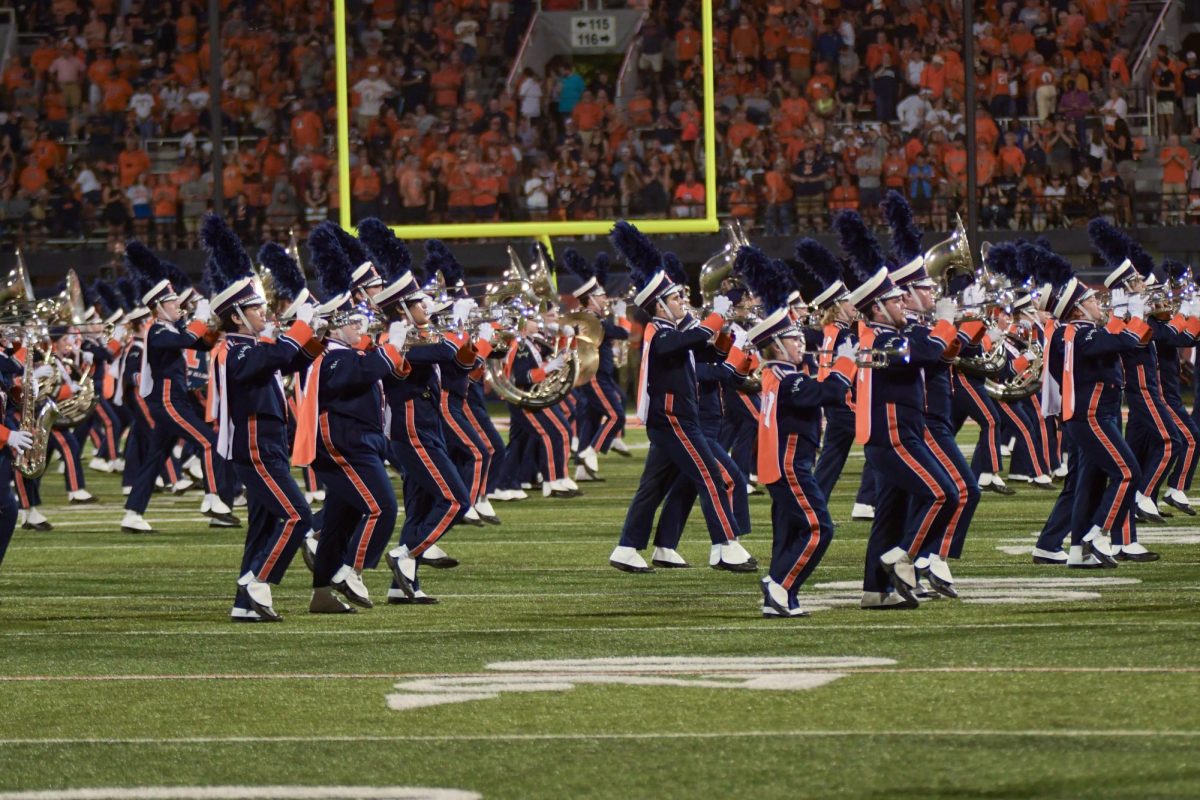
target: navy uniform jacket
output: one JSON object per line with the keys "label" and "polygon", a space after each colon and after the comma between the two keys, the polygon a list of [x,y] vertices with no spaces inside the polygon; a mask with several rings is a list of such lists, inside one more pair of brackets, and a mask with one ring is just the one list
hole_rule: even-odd
{"label": "navy uniform jacket", "polygon": [[[798,445],[792,461],[811,459],[819,445],[821,431],[822,407],[842,403],[851,382],[839,372],[831,371],[824,381],[806,375],[797,367],[784,361],[768,361],[763,366],[764,371],[770,369],[780,381],[773,400],[775,404],[774,415],[778,436],[781,441],[796,433]],[[781,472],[786,452],[781,446],[779,453]]]}
{"label": "navy uniform jacket", "polygon": [[143,344],[141,337],[133,337],[120,360],[120,371],[119,378],[122,384],[120,405],[129,408],[135,407],[138,395],[140,382],[140,373]]}
{"label": "navy uniform jacket", "polygon": [[[1091,322],[1076,320],[1059,326],[1054,332],[1048,354],[1050,373],[1058,378],[1064,397],[1063,418],[1068,419],[1076,415],[1082,419],[1094,398],[1098,408],[1105,405],[1110,410],[1119,409],[1124,381],[1121,354],[1142,348],[1149,339],[1150,329],[1143,321],[1136,319],[1127,324],[1113,321],[1105,329]],[[1066,374],[1066,342],[1068,328],[1073,330],[1071,345],[1072,353],[1070,375]],[[1067,408],[1067,393],[1072,393],[1073,407]]]}
{"label": "navy uniform jacket", "polygon": [[[404,360],[392,346],[386,346],[365,352],[354,349],[335,341],[329,341],[319,368],[318,399],[321,416],[328,415],[330,438],[336,448],[343,453],[360,448],[364,433],[384,434],[384,398],[382,384],[384,378],[404,368]],[[323,437],[318,435],[317,440],[323,442]]]}
{"label": "navy uniform jacket", "polygon": [[0,422],[11,431],[20,427],[16,419],[17,404],[13,402],[11,392],[16,376],[24,374],[24,367],[17,359],[6,353],[0,353],[0,409]]}
{"label": "navy uniform jacket", "polygon": [[601,323],[604,331],[604,335],[598,349],[598,365],[596,378],[603,383],[615,387],[617,383],[613,351],[613,340],[628,340],[630,331],[606,319],[602,319]]}
{"label": "navy uniform jacket", "polygon": [[448,374],[456,370],[466,376],[474,364],[474,353],[469,347],[463,350],[470,355],[470,363],[466,364],[459,360],[460,347],[444,336],[440,341],[412,346],[405,352],[405,359],[410,369],[402,376],[392,375],[385,383],[387,400],[392,409],[390,438],[397,441],[408,441],[409,432],[405,428],[405,414],[397,409],[412,401],[416,428],[420,435],[440,438],[442,429],[441,400],[441,376],[444,367]]}
{"label": "navy uniform jacket", "polygon": [[[240,463],[251,463],[252,447],[256,450],[262,440],[287,448],[287,402],[280,376],[300,369],[304,361],[297,357],[312,337],[312,329],[304,322],[296,322],[274,342],[259,341],[255,336],[232,333],[226,335],[227,348],[225,360],[227,414],[233,425],[233,459]],[[255,426],[256,441],[250,442],[250,422]]]}
{"label": "navy uniform jacket", "polygon": [[103,388],[106,366],[114,360],[114,356],[106,345],[84,339],[80,346],[81,351],[89,353],[93,356],[93,370],[92,379],[95,386],[97,397],[103,398]]}
{"label": "navy uniform jacket", "polygon": [[211,350],[216,338],[216,333],[210,334],[205,323],[193,320],[181,333],[174,325],[155,320],[152,325],[147,336],[147,363],[153,383],[153,388],[146,400],[161,406],[166,398],[164,392],[170,382],[170,402],[178,407],[185,407],[189,404],[187,367],[183,351],[189,349]]}
{"label": "navy uniform jacket", "polygon": [[[884,365],[858,371],[856,399],[856,414],[858,421],[860,444],[890,445],[893,426],[903,433],[923,438],[925,428],[926,398],[925,369],[939,365],[946,353],[946,346],[939,338],[913,331],[910,336],[893,326],[880,323],[869,323],[868,327],[874,336],[873,344],[865,334],[861,346],[879,349],[898,349],[906,345],[909,351],[907,357],[888,356]],[[869,414],[869,430],[864,430],[863,422]]]}
{"label": "navy uniform jacket", "polygon": [[646,350],[642,371],[645,376],[648,402],[646,425],[653,427],[669,427],[671,423],[669,416],[695,423],[699,422],[699,406],[694,352],[710,343],[723,325],[722,317],[712,314],[702,323],[683,331],[668,320],[656,316],[650,324],[654,326],[653,335]]}
{"label": "navy uniform jacket", "polygon": [[1167,322],[1153,319],[1149,322],[1154,332],[1154,341],[1157,352],[1160,384],[1162,396],[1170,404],[1176,406],[1182,405],[1179,348],[1195,347],[1196,339],[1193,331],[1200,332],[1200,324],[1179,316]]}
{"label": "navy uniform jacket", "polygon": [[947,321],[940,321],[931,327],[911,317],[903,332],[909,341],[911,353],[910,361],[922,364],[925,384],[925,403],[927,416],[944,423],[948,426],[952,425],[952,367],[955,357],[961,349],[974,345],[983,334],[983,323],[976,323],[974,332],[965,325],[962,331]]}
{"label": "navy uniform jacket", "polygon": [[738,373],[726,361],[728,354],[719,350],[714,344],[699,348],[695,353],[696,365],[699,418],[702,429],[708,435],[714,438],[718,435],[726,411],[725,402],[725,390],[734,391],[745,383],[746,378]]}

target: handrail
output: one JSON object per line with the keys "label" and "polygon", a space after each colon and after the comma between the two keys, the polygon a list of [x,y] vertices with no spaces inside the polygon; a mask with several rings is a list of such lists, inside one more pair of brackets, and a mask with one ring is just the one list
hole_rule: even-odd
{"label": "handrail", "polygon": [[617,105],[621,105],[626,93],[624,89],[625,85],[626,75],[631,65],[635,63],[640,54],[641,46],[639,35],[649,14],[645,12],[639,19],[634,29],[615,83],[616,95],[613,99]]}
{"label": "handrail", "polygon": [[1164,0],[1163,7],[1150,31],[1145,43],[1134,64],[1131,71],[1131,81],[1133,85],[1139,85],[1143,83],[1142,78],[1152,49],[1156,47],[1156,41],[1165,24],[1167,13],[1178,0]]}
{"label": "handrail", "polygon": [[0,25],[8,25],[8,35],[5,40],[0,46],[3,54],[0,58],[0,71],[7,69],[8,63],[12,55],[15,46],[17,42],[18,32],[17,22],[14,9],[8,7],[0,8],[0,17],[4,17],[8,19],[0,19]]}
{"label": "handrail", "polygon": [[530,42],[541,11],[541,5],[539,0],[538,9],[531,17],[529,25],[522,39],[522,42],[514,59],[513,66],[510,71],[506,80],[506,90],[510,93],[514,91],[514,83],[517,77],[519,69],[522,63]]}

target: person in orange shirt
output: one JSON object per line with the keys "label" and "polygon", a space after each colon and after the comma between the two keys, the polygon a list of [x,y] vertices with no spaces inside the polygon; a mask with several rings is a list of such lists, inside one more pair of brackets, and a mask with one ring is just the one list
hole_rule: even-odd
{"label": "person in orange shirt", "polygon": [[[815,69],[815,74],[808,81],[806,87],[806,94],[811,103],[815,103],[823,96],[831,96],[837,87],[834,77],[828,73],[828,65],[823,62],[818,62]],[[821,96],[820,87],[824,87],[827,93]]]}
{"label": "person in orange shirt", "polygon": [[791,83],[788,87],[788,95],[781,103],[780,109],[794,128],[801,128],[806,124],[810,111],[810,106],[807,100],[801,94],[799,85]]}
{"label": "person in orange shirt", "polygon": [[152,201],[156,236],[158,249],[173,249],[176,245],[176,233],[178,190],[168,176],[159,176],[152,187]]}
{"label": "person in orange shirt", "polygon": [[787,41],[786,46],[789,74],[793,82],[798,85],[806,84],[811,74],[811,58],[812,42],[810,36],[802,30],[797,30]]}
{"label": "person in orange shirt", "polygon": [[1172,134],[1168,137],[1166,145],[1160,150],[1159,159],[1163,169],[1162,185],[1163,189],[1162,205],[1163,221],[1167,224],[1181,224],[1183,220],[1183,212],[1187,204],[1187,184],[1193,165],[1192,159],[1186,148],[1181,146],[1178,134]]}
{"label": "person in orange shirt", "polygon": [[475,179],[473,200],[475,216],[475,220],[479,222],[489,222],[495,220],[499,195],[501,190],[501,172],[499,166],[492,164],[482,164],[478,174]]}
{"label": "person in orange shirt", "polygon": [[354,207],[354,218],[359,219],[377,215],[376,207],[378,198],[382,190],[382,182],[379,174],[371,164],[364,159],[361,163],[353,176],[351,194]]}
{"label": "person in orange shirt", "polygon": [[883,162],[882,172],[884,184],[887,188],[904,192],[909,164],[907,159],[899,147],[892,147]]}
{"label": "person in orange shirt", "polygon": [[976,132],[977,142],[985,146],[990,150],[994,149],[999,139],[1000,134],[999,129],[987,108],[981,104],[976,117]]}
{"label": "person in orange shirt", "polygon": [[758,32],[750,23],[749,16],[743,13],[739,15],[738,25],[732,31],[730,37],[730,57],[735,59],[740,55],[753,62],[757,62],[761,52],[761,45]]}
{"label": "person in orange shirt", "polygon": [[957,198],[965,197],[967,169],[967,152],[960,139],[956,134],[951,140],[943,153],[942,162],[950,197]]}
{"label": "person in orange shirt", "polygon": [[52,170],[57,166],[62,163],[64,154],[60,145],[48,138],[47,132],[42,130],[38,139],[33,144],[31,148],[31,159],[48,172]]}
{"label": "person in orange shirt", "polygon": [[1076,57],[1080,67],[1088,76],[1092,82],[1099,81],[1104,68],[1104,55],[1096,48],[1093,39],[1089,38],[1084,39],[1080,50]]}
{"label": "person in orange shirt", "polygon": [[731,149],[735,150],[748,140],[755,139],[759,136],[759,127],[748,121],[743,111],[738,111],[735,115],[732,123],[729,127],[727,134],[727,141]]}
{"label": "person in orange shirt", "polygon": [[193,52],[196,48],[198,40],[198,19],[193,12],[193,8],[190,3],[184,2],[181,7],[180,14],[176,21],[176,47],[181,52]]}
{"label": "person in orange shirt", "polygon": [[995,174],[996,166],[996,158],[992,153],[991,149],[980,143],[977,148],[976,161],[977,186],[981,187],[985,187],[991,183]]}
{"label": "person in orange shirt", "polygon": [[600,128],[604,115],[604,108],[596,102],[593,93],[585,90],[579,101],[572,110],[571,117],[575,122],[580,137],[585,145],[590,145],[596,131]]}
{"label": "person in orange shirt", "polygon": [[225,163],[222,172],[222,184],[223,196],[226,201],[232,200],[244,191],[244,183],[242,171],[236,162],[230,161]]}
{"label": "person in orange shirt", "polygon": [[1017,144],[1017,138],[1015,133],[1010,131],[1005,133],[1005,144],[1000,148],[999,157],[1001,174],[1007,177],[1018,178],[1023,174],[1026,163],[1026,157],[1023,151]]}
{"label": "person in orange shirt", "polygon": [[305,148],[319,146],[324,136],[324,127],[320,117],[313,109],[311,102],[306,100],[302,111],[293,117],[290,123],[290,131],[293,148],[297,151],[301,151]]}
{"label": "person in orange shirt", "polygon": [[991,72],[988,79],[988,95],[991,106],[991,112],[994,117],[1007,118],[1013,116],[1015,112],[1012,89],[1013,75],[1004,59],[998,58],[993,61]]}
{"label": "person in orange shirt", "polygon": [[114,125],[123,125],[125,113],[134,90],[129,82],[118,74],[108,78],[101,87],[102,100],[101,105],[102,109],[113,117]]}
{"label": "person in orange shirt", "polygon": [[446,178],[446,187],[448,192],[447,203],[450,221],[462,223],[469,222],[473,214],[473,182],[470,174],[474,169],[474,165],[468,162],[469,154],[466,150],[460,150],[457,155],[457,164],[446,164],[445,168]]}
{"label": "person in orange shirt", "polygon": [[46,186],[48,179],[48,174],[42,167],[35,162],[31,162],[22,169],[18,177],[18,185],[23,193],[28,197],[32,198]]}
{"label": "person in orange shirt", "polygon": [[40,78],[44,76],[49,67],[59,55],[59,49],[55,46],[53,37],[45,36],[39,45],[30,56],[30,65],[36,77]]}
{"label": "person in orange shirt", "polygon": [[1027,54],[1034,49],[1035,39],[1023,23],[1018,22],[1012,26],[1010,35],[1008,41],[1010,52],[1019,60],[1024,60]]}
{"label": "person in orange shirt", "polygon": [[921,89],[929,89],[932,94],[932,99],[944,98],[947,82],[947,70],[943,56],[935,54],[930,62],[922,71],[919,85]]}
{"label": "person in orange shirt", "polygon": [[125,149],[120,152],[117,158],[121,189],[127,189],[135,184],[138,177],[149,172],[151,164],[148,154],[138,146],[136,139],[132,136],[127,136],[125,140]]}
{"label": "person in orange shirt", "polygon": [[1108,69],[1109,81],[1118,85],[1123,88],[1128,88],[1131,80],[1130,71],[1128,64],[1128,50],[1124,48],[1119,48],[1111,60]]}
{"label": "person in orange shirt", "polygon": [[838,185],[832,189],[829,206],[832,211],[851,210],[857,211],[859,207],[859,191],[853,184],[849,175],[843,174]]}
{"label": "person in orange shirt", "polygon": [[773,169],[766,173],[764,181],[764,198],[766,202],[766,212],[765,225],[767,235],[792,236],[792,223],[791,212],[794,195],[788,173],[787,161],[783,157],[776,159]]}
{"label": "person in orange shirt", "polygon": [[697,30],[690,16],[683,20],[682,26],[675,36],[676,48],[676,57],[679,63],[684,64],[693,60],[700,52],[703,40],[701,32]]}

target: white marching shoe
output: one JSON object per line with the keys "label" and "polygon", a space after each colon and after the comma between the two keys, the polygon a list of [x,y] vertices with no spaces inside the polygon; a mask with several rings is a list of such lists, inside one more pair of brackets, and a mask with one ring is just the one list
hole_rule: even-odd
{"label": "white marching shoe", "polygon": [[1193,508],[1190,500],[1185,492],[1181,490],[1172,488],[1168,488],[1165,492],[1163,498],[1163,504],[1167,505],[1180,511],[1189,516],[1195,516],[1196,512]]}
{"label": "white marching shoe", "polygon": [[1139,521],[1157,522],[1163,522],[1164,520],[1154,500],[1150,497],[1139,492],[1135,494],[1135,503],[1137,511],[1140,513]]}
{"label": "white marching shoe", "polygon": [[68,492],[68,499],[70,504],[88,504],[96,502],[96,498],[91,493],[85,489],[76,490]]}
{"label": "white marching shoe", "polygon": [[1116,549],[1114,553],[1115,558],[1120,561],[1143,562],[1152,562],[1160,559],[1160,554],[1149,550],[1139,542],[1136,541]]}
{"label": "white marching shoe", "polygon": [[851,517],[852,520],[874,520],[875,510],[873,506],[857,502],[852,506]]}
{"label": "white marching shoe", "polygon": [[194,481],[187,477],[183,477],[173,484],[170,489],[171,492],[176,495],[181,495],[190,489],[195,485]]}
{"label": "white marching shoe", "polygon": [[239,581],[239,591],[245,596],[252,608],[260,616],[260,621],[271,622],[279,622],[282,618],[273,608],[273,602],[270,584],[257,579],[252,572],[246,572]]}
{"label": "white marching shoe", "polygon": [[713,545],[710,550],[709,562],[710,568],[734,572],[755,572],[758,566],[756,561],[750,553],[736,539],[732,541]]}
{"label": "white marching shoe", "polygon": [[982,473],[979,478],[978,483],[981,489],[1004,495],[1010,495],[1015,494],[1015,490],[1007,486],[1000,476],[992,473]]}
{"label": "white marching shoe", "polygon": [[331,582],[332,588],[343,596],[348,602],[363,608],[373,608],[373,604],[369,597],[369,593],[362,579],[361,573],[354,569],[349,565],[343,564],[334,575]]}
{"label": "white marching shoe", "polygon": [[1054,551],[1047,550],[1034,546],[1032,549],[1032,555],[1033,563],[1037,564],[1054,565],[1064,565],[1068,563],[1068,554],[1062,550]]}
{"label": "white marching shoe", "polygon": [[30,508],[25,512],[25,516],[21,524],[22,529],[30,529],[42,531],[48,531],[54,529],[46,516],[42,513],[38,507],[35,506]]}
{"label": "white marching shoe", "polygon": [[579,452],[579,457],[582,461],[584,466],[589,474],[594,477],[598,473],[599,467],[597,454],[593,448],[590,446]]}
{"label": "white marching shoe", "polygon": [[460,562],[448,554],[436,544],[432,544],[424,551],[418,559],[420,563],[434,568],[443,569],[450,569],[458,566]]}
{"label": "white marching shoe", "polygon": [[593,473],[589,473],[588,469],[582,464],[576,466],[574,478],[575,482],[586,482],[595,480]]}
{"label": "white marching shoe", "polygon": [[193,455],[181,466],[197,481],[203,479],[203,469],[199,457]]}
{"label": "white marching shoe", "polygon": [[627,457],[631,456],[630,450],[621,437],[617,437],[612,442],[609,449],[621,456]]}
{"label": "white marching shoe", "polygon": [[1080,545],[1072,545],[1067,556],[1066,565],[1072,569],[1101,569],[1106,567],[1093,553],[1084,554],[1084,546]]}
{"label": "white marching shoe", "polygon": [[880,556],[880,563],[892,578],[892,582],[896,590],[907,600],[916,600],[915,590],[917,585],[917,576],[916,569],[907,552],[899,547],[895,547]]}
{"label": "white marching shoe", "polygon": [[489,500],[485,498],[475,503],[474,508],[482,520],[489,524],[498,525],[502,522],[497,515],[494,508]]}
{"label": "white marching shoe", "polygon": [[114,471],[114,465],[110,461],[97,457],[93,457],[89,463],[89,469],[104,473],[110,473]]}
{"label": "white marching shoe", "polygon": [[477,527],[483,527],[485,524],[480,515],[473,505],[467,508],[462,517],[462,522],[465,524]]}
{"label": "white marching shoe", "polygon": [[[1118,565],[1115,556],[1110,546],[1109,534],[1095,524],[1084,537],[1082,546],[1072,546],[1070,555],[1074,556],[1075,547],[1082,547],[1082,555],[1092,555],[1103,567],[1114,568]],[[1072,566],[1070,558],[1067,565]]]}
{"label": "white marching shoe", "polygon": [[939,554],[934,553],[925,558],[919,558],[915,565],[918,574],[926,579],[933,590],[942,595],[954,599],[958,598],[958,594],[953,585],[954,580],[947,562],[941,558]]}
{"label": "white marching shoe", "polygon": [[915,598],[911,599],[904,597],[897,592],[872,592],[864,591],[860,606],[863,610],[901,610],[918,608],[919,602]]}
{"label": "white marching shoe", "polygon": [[617,546],[611,554],[609,561],[610,565],[619,570],[632,573],[651,573],[655,570],[648,565],[635,548],[624,546]]}
{"label": "white marching shoe", "polygon": [[228,514],[232,513],[230,507],[216,494],[206,493],[202,501],[201,508],[201,513],[206,514]]}
{"label": "white marching shoe", "polygon": [[138,513],[132,510],[127,510],[121,524],[121,528],[122,532],[131,533],[150,533],[154,532],[152,526]]}
{"label": "white marching shoe", "polygon": [[691,565],[674,549],[662,547],[656,547],[652,556],[651,563],[656,567],[671,569],[690,568]]}

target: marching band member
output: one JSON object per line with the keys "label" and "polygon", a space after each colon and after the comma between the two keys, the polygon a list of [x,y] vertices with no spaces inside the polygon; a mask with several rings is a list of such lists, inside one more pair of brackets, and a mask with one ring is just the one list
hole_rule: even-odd
{"label": "marching band member", "polygon": [[[1010,457],[1008,477],[1010,481],[1020,481],[1040,489],[1053,490],[1053,483],[1048,463],[1043,460],[1040,428],[1031,413],[1033,409],[1020,401],[1009,401],[994,397],[994,405],[1002,415],[1001,427],[1002,435],[1013,434],[1015,441]],[[1017,345],[1021,340],[1013,318],[1033,300],[1027,295],[1015,300],[1010,308],[998,305],[992,309],[991,322],[993,326],[990,335],[995,345],[1003,348],[1005,355],[1004,367],[997,377],[997,381],[1007,381],[1029,368],[1032,356],[1027,345],[1023,347]]]}
{"label": "marching band member", "polygon": [[[848,286],[854,284],[849,298],[868,322],[860,335],[860,352],[872,351],[882,357],[880,363],[858,371],[856,378],[856,441],[864,447],[866,458],[876,469],[877,503],[866,555],[862,607],[866,609],[916,608],[918,576],[913,560],[920,556],[931,534],[948,531],[960,506],[961,495],[958,485],[927,444],[926,404],[924,369],[939,366],[956,343],[953,335],[920,337],[906,333],[905,292],[891,281],[879,247],[856,212],[842,211],[833,221],[842,248],[850,258],[850,268],[845,274]],[[946,562],[940,562],[934,587],[952,582]]]}
{"label": "marching band member", "polygon": [[[560,411],[554,407],[528,407],[508,402],[511,417],[510,439],[505,458],[505,469],[509,476],[507,483],[520,485],[531,481],[526,480],[535,469],[541,469],[543,495],[548,497],[571,498],[578,494],[567,472],[570,435]],[[525,318],[519,331],[519,338],[510,348],[506,362],[506,370],[517,388],[529,389],[564,368],[568,355],[566,351],[553,352],[552,344],[546,338],[550,327],[557,324],[557,313],[552,309],[545,309],[540,317]],[[536,458],[523,458],[518,455],[526,447],[537,454]]]}
{"label": "marching band member", "polygon": [[[47,361],[57,373],[56,380],[62,384],[57,400],[64,400],[80,390],[79,379],[92,380],[90,368],[95,366],[93,353],[78,350],[80,336],[76,328],[66,325],[50,326],[49,333],[51,347]],[[82,468],[82,445],[74,430],[55,428],[50,437],[50,449],[59,452],[63,462],[69,504],[86,504],[98,502],[86,488],[86,477]]]}
{"label": "marching band member", "polygon": [[[954,428],[956,434],[968,418],[974,421],[980,426],[980,433],[970,464],[981,489],[1003,495],[1015,495],[1015,490],[1007,486],[1000,476],[1002,469],[1000,445],[1000,412],[995,403],[986,393],[984,379],[959,366],[953,370],[954,383],[952,404]],[[963,349],[959,356],[976,358],[989,351],[1000,344],[992,338],[993,331],[989,331],[979,342]],[[964,302],[964,309],[976,312],[982,310]],[[982,292],[975,296],[982,302]]]}
{"label": "marching band member", "polygon": [[618,545],[610,556],[609,563],[619,570],[638,573],[653,572],[638,551],[648,546],[654,514],[679,472],[685,474],[696,486],[713,547],[710,566],[739,572],[756,570],[756,562],[738,541],[726,487],[720,481],[720,467],[699,427],[692,352],[711,343],[720,333],[732,304],[727,297],[716,297],[713,312],[699,324],[685,331],[679,327],[685,321],[684,287],[672,281],[662,267],[662,256],[636,228],[626,222],[618,222],[611,237],[615,246],[626,258],[636,290],[635,303],[654,318],[646,327],[639,381],[638,416],[645,423],[650,445],[640,483],[629,510]]}
{"label": "marching band member", "polygon": [[[1048,370],[1061,390],[1061,408],[1065,434],[1074,442],[1078,458],[1071,461],[1071,471],[1077,473],[1072,508],[1071,544],[1066,565],[1072,568],[1116,567],[1116,563],[1108,538],[1115,542],[1127,525],[1132,532],[1133,495],[1141,478],[1137,462],[1121,434],[1122,353],[1147,346],[1152,332],[1143,320],[1144,300],[1136,295],[1129,299],[1129,323],[1111,317],[1102,307],[1094,292],[1075,277],[1069,263],[1049,251],[1043,251],[1036,275],[1055,286],[1052,311],[1062,324],[1055,331],[1047,354]],[[1153,560],[1136,554],[1137,560]]]}
{"label": "marching band member", "polygon": [[[1159,370],[1156,347],[1158,341],[1173,342],[1177,336],[1164,326],[1156,326],[1149,322],[1150,316],[1140,315],[1151,330],[1151,340],[1145,347],[1128,349],[1120,354],[1125,376],[1125,398],[1129,408],[1125,431],[1125,439],[1139,466],[1141,478],[1134,499],[1134,515],[1137,521],[1164,522],[1155,501],[1160,485],[1167,477],[1170,463],[1182,449],[1182,438],[1171,419],[1159,386]],[[1106,261],[1111,271],[1103,281],[1110,291],[1113,315],[1124,317],[1129,309],[1125,298],[1137,295],[1144,301],[1148,278],[1152,275],[1153,259],[1135,242],[1101,217],[1089,221],[1088,233],[1094,247]]]}
{"label": "marching band member", "polygon": [[[126,330],[119,324],[124,315],[117,292],[110,284],[97,280],[93,285],[93,292],[96,302],[102,313],[93,324],[103,326],[103,330],[84,335],[80,347],[93,356],[95,390],[97,399],[95,413],[75,431],[81,442],[91,436],[96,446],[96,455],[89,464],[89,468],[108,473],[123,470],[118,445],[124,432],[123,422],[112,400],[115,393],[116,362],[123,348],[123,340]],[[111,335],[105,337],[104,332],[111,330]]]}
{"label": "marching band member", "polygon": [[1179,292],[1189,292],[1180,304],[1176,314],[1169,322],[1152,321],[1152,325],[1165,325],[1173,336],[1156,341],[1161,391],[1170,418],[1180,433],[1183,445],[1181,455],[1176,461],[1168,478],[1162,502],[1192,517],[1196,514],[1186,493],[1190,489],[1198,462],[1196,448],[1200,438],[1200,428],[1184,407],[1180,389],[1180,348],[1194,347],[1200,334],[1200,305],[1195,296],[1189,267],[1181,262],[1168,259],[1161,263],[1169,286]]}
{"label": "marching band member", "polygon": [[955,326],[957,303],[952,297],[935,298],[937,285],[927,271],[921,246],[922,234],[915,224],[908,204],[900,194],[890,191],[881,205],[893,233],[893,254],[898,265],[888,275],[898,288],[905,290],[906,322],[902,332],[916,351],[935,353],[941,347],[942,357],[926,362],[922,370],[925,391],[926,419],[925,443],[954,482],[958,495],[958,504],[940,538],[929,537],[920,549],[914,562],[918,575],[925,577],[936,591],[951,597],[957,596],[946,560],[960,558],[967,533],[980,499],[981,492],[973,473],[955,440],[952,416],[952,375],[954,358],[962,348],[977,343],[984,333],[984,322],[969,318]]}
{"label": "marching band member", "polygon": [[598,456],[608,453],[621,431],[624,419],[624,399],[617,383],[613,352],[614,342],[629,340],[629,331],[625,317],[625,303],[621,300],[614,302],[612,310],[613,321],[609,319],[609,302],[605,286],[608,268],[608,253],[601,251],[591,265],[574,249],[564,251],[562,264],[583,282],[572,293],[586,312],[594,315],[602,322],[603,338],[598,349],[598,364],[596,374],[578,390],[584,401],[579,426],[580,449],[578,455],[581,462],[575,480],[595,479],[599,470]]}
{"label": "marching band member", "polygon": [[[116,282],[125,314],[121,322],[130,331],[117,362],[117,383],[114,396],[116,407],[125,409],[128,416],[127,434],[122,455],[125,465],[122,475],[122,492],[126,497],[131,493],[134,475],[138,474],[142,463],[146,459],[151,444],[154,421],[145,399],[140,394],[140,373],[143,357],[145,334],[151,321],[151,311],[138,302],[136,290],[132,282],[123,276]],[[167,465],[172,464],[173,454],[167,461]]]}
{"label": "marching band member", "polygon": [[[832,367],[837,349],[844,343],[857,344],[854,328],[859,312],[848,299],[848,291],[841,277],[841,263],[834,254],[814,239],[806,238],[796,242],[795,249],[802,294],[807,285],[812,287],[806,295],[813,298],[811,305],[820,312],[822,325],[817,362],[817,378],[824,381]],[[825,428],[813,474],[827,505],[854,443],[855,423],[852,386],[839,402],[825,405],[823,411]],[[874,517],[875,481],[871,465],[865,465],[851,513],[851,519],[869,520]]]}
{"label": "marching band member", "polygon": [[142,304],[150,310],[154,318],[147,331],[139,374],[139,395],[146,400],[154,422],[147,456],[134,477],[121,527],[124,532],[148,533],[154,530],[143,516],[150,499],[155,477],[167,458],[175,441],[180,438],[190,441],[200,448],[203,455],[206,491],[200,512],[210,517],[210,526],[228,527],[240,524],[221,495],[215,460],[216,434],[192,409],[186,387],[187,382],[183,352],[189,349],[211,349],[218,334],[208,329],[209,303],[205,298],[198,301],[195,319],[181,332],[176,326],[180,318],[178,298],[161,262],[141,242],[131,241],[125,249],[126,262],[138,285]]}
{"label": "marching band member", "polygon": [[0,352],[0,566],[2,564],[17,523],[18,514],[17,501],[11,488],[15,471],[13,467],[13,455],[22,453],[33,444],[33,436],[26,431],[20,430],[14,413],[15,409],[11,394],[14,379],[23,372],[23,365],[7,352]]}
{"label": "marching band member", "polygon": [[[474,365],[475,353],[469,345],[461,346],[447,337],[430,333],[424,303],[428,300],[404,244],[383,224],[369,219],[359,229],[375,265],[387,276],[382,288],[372,295],[371,302],[390,322],[387,347],[403,348],[413,329],[428,338],[422,343],[408,345],[404,351],[405,370],[387,376],[383,384],[390,420],[389,436],[392,455],[404,473],[404,501],[405,517],[398,544],[387,552],[386,561],[394,578],[388,593],[388,604],[432,604],[438,601],[422,590],[417,568],[423,563],[433,567],[453,567],[458,565],[437,543],[471,507],[468,491],[451,460],[442,433],[441,400],[441,374],[457,369],[465,374]],[[463,318],[473,303],[468,300],[457,308]],[[427,257],[439,251],[427,247]]]}
{"label": "marching band member", "polygon": [[786,618],[808,616],[797,600],[798,591],[819,563],[833,538],[834,529],[824,496],[815,482],[812,465],[820,437],[821,407],[843,401],[855,374],[855,345],[847,340],[838,345],[837,356],[825,377],[818,379],[804,374],[799,368],[804,356],[804,333],[791,318],[787,301],[791,276],[785,264],[769,261],[759,249],[744,245],[738,253],[747,285],[762,305],[763,319],[748,332],[738,334],[729,357],[743,373],[749,362],[743,353],[747,340],[762,356],[762,409],[758,429],[757,473],[770,494],[773,541],[771,565],[768,575],[762,579],[763,617]]}
{"label": "marching band member", "polygon": [[209,234],[205,238],[209,254],[206,272],[213,295],[212,308],[225,335],[225,348],[214,356],[213,406],[218,423],[217,453],[230,463],[247,492],[247,532],[231,620],[239,622],[252,621],[281,622],[273,604],[271,586],[280,582],[312,522],[311,510],[291,476],[287,429],[287,404],[281,375],[301,367],[300,353],[313,340],[314,307],[304,304],[295,311],[295,322],[276,339],[273,324],[267,320],[266,299],[258,293],[250,260],[237,238],[217,216],[204,221]]}
{"label": "marching band member", "polygon": [[[396,497],[385,466],[390,451],[385,429],[385,400],[382,382],[386,377],[405,373],[409,369],[397,348],[389,342],[368,352],[356,349],[364,334],[364,318],[352,298],[352,265],[329,227],[318,226],[309,236],[309,245],[325,301],[314,313],[328,322],[324,353],[309,367],[299,410],[292,466],[313,466],[327,490],[322,529],[313,560],[313,592],[309,613],[351,613],[356,610],[336,595],[363,609],[374,607],[361,572],[376,567],[395,526],[397,511]],[[404,333],[402,324],[389,331],[390,340],[400,341]]]}

